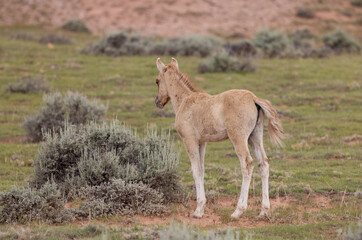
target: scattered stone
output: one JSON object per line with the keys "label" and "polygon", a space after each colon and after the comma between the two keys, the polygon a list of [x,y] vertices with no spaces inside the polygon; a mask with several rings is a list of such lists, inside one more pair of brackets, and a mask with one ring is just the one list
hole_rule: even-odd
{"label": "scattered stone", "polygon": [[311,188],[309,184],[304,188],[304,192],[307,194],[313,194],[314,192]]}
{"label": "scattered stone", "polygon": [[362,196],[362,191],[356,191],[353,195],[356,197],[361,198]]}

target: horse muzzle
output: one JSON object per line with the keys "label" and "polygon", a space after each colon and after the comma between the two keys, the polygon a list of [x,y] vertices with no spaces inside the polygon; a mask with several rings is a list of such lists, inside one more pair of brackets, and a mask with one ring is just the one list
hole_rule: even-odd
{"label": "horse muzzle", "polygon": [[158,99],[156,96],[155,101],[155,103],[158,108],[162,109],[164,106]]}

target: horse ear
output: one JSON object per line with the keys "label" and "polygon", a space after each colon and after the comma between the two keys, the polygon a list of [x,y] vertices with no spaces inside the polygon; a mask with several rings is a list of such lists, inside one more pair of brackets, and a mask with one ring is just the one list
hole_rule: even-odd
{"label": "horse ear", "polygon": [[162,73],[165,68],[166,67],[164,63],[163,64],[160,58],[157,58],[156,63],[156,65],[160,73],[161,72]]}
{"label": "horse ear", "polygon": [[178,63],[176,59],[174,58],[172,58],[171,63],[177,67],[178,70],[179,68]]}

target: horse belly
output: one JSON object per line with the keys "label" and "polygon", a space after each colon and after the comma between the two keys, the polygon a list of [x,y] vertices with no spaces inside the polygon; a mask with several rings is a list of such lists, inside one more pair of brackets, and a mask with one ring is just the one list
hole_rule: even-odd
{"label": "horse belly", "polygon": [[208,113],[204,114],[204,115],[201,121],[199,129],[201,129],[200,134],[200,141],[205,142],[215,142],[222,141],[228,139],[228,137],[226,129],[222,115],[222,104],[216,104],[212,106],[209,109]]}
{"label": "horse belly", "polygon": [[200,136],[200,142],[216,142],[223,141],[228,139],[228,136],[226,130],[225,131],[219,132],[215,134],[204,134]]}

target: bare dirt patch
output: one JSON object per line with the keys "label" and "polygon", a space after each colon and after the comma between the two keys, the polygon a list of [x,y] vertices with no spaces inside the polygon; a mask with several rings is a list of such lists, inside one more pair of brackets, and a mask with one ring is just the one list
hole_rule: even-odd
{"label": "bare dirt patch", "polygon": [[22,143],[26,142],[26,136],[17,136],[15,137],[9,138],[1,140],[0,143],[8,144],[11,143]]}
{"label": "bare dirt patch", "polygon": [[[59,27],[68,21],[77,18],[85,22],[92,32],[98,34],[122,29],[135,31],[143,35],[154,35],[166,37],[174,37],[198,33],[209,33],[226,37],[250,37],[265,27],[291,31],[307,25],[313,32],[319,33],[320,28],[328,27],[331,21],[346,24],[348,29],[357,33],[361,31],[352,22],[360,15],[360,9],[351,7],[345,0],[332,0],[320,2],[309,0],[292,1],[288,0],[277,0],[273,1],[261,0],[250,1],[246,0],[230,0],[226,3],[222,1],[210,0],[146,0],[130,1],[104,0],[70,0],[66,1],[48,0],[36,0],[32,1],[2,1],[0,11],[0,25],[23,24],[45,24],[54,27]],[[296,16],[296,10],[301,7],[305,7],[318,10],[314,19],[301,19]],[[348,12],[350,16],[346,16],[341,12]]]}
{"label": "bare dirt patch", "polygon": [[[172,221],[177,221],[199,227],[212,227],[216,225],[219,227],[226,227],[251,228],[274,225],[272,221],[266,219],[262,220],[258,218],[261,205],[259,197],[253,197],[249,198],[249,204],[248,211],[238,220],[227,219],[234,210],[237,202],[237,198],[229,196],[221,196],[213,203],[207,203],[204,216],[200,219],[196,219],[191,216],[196,206],[196,202],[194,200],[190,200],[187,207],[180,205],[174,206],[173,213],[168,216],[159,217],[155,216],[146,217],[144,216],[136,216],[132,219],[131,224],[150,225],[167,225]],[[305,204],[301,200],[291,196],[279,197],[272,199],[270,199],[272,215],[276,209],[292,208],[296,211],[305,212],[317,212],[322,209],[331,207],[330,198],[320,195],[313,194],[309,195],[305,195]]]}
{"label": "bare dirt patch", "polygon": [[357,134],[353,134],[355,135],[345,137],[341,140],[351,146],[358,145],[362,143],[362,135]]}

